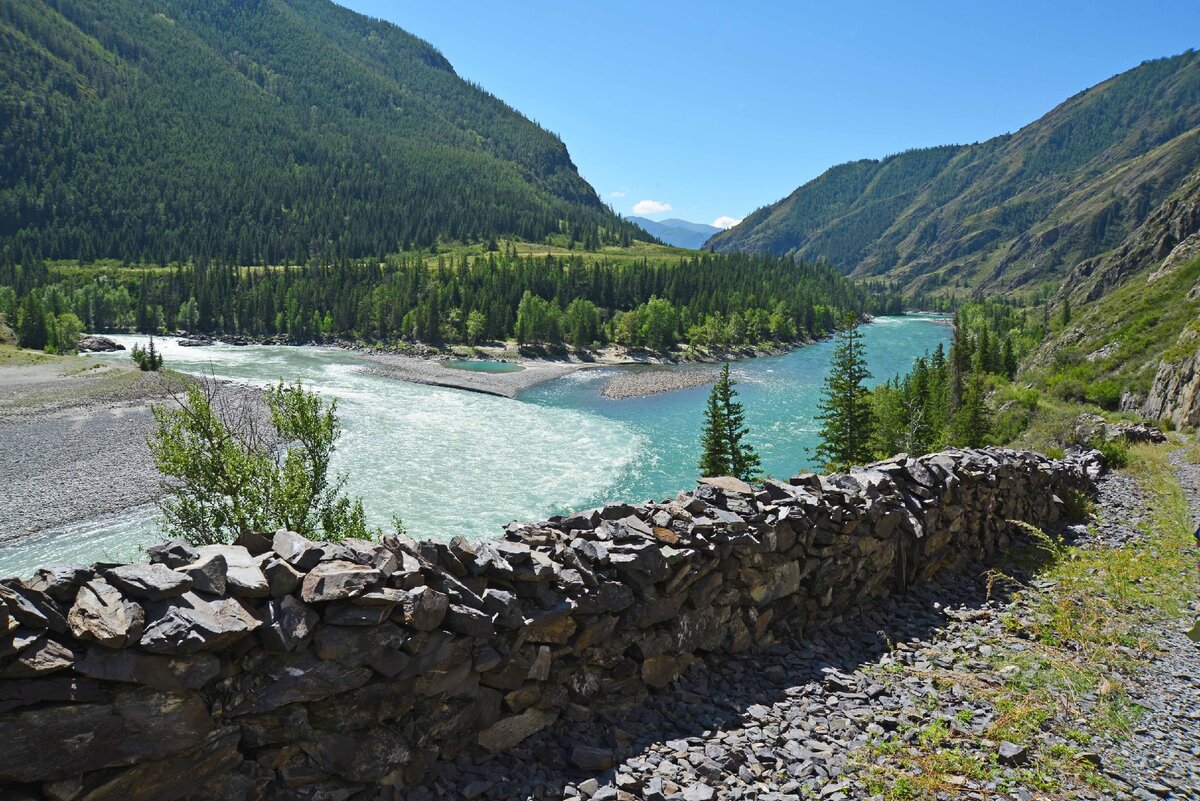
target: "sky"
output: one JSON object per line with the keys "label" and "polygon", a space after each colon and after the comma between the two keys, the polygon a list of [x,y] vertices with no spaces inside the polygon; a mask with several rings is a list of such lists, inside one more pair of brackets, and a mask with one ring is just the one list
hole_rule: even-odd
{"label": "sky", "polygon": [[725,226],[774,201],[836,164],[927,146],[975,142],[1018,129],[1077,92],[1148,60],[1200,47],[1200,3],[1195,0],[984,2],[810,2],[639,0],[421,0],[337,0],[356,11],[393,22],[438,47],[461,76],[482,86],[563,139],[582,175],[618,213],[661,219],[673,217]]}

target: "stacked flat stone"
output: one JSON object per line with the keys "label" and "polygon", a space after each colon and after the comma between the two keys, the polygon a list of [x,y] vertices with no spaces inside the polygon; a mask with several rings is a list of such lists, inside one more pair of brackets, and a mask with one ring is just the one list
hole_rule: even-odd
{"label": "stacked flat stone", "polygon": [[736,652],[769,644],[783,633],[793,636],[960,565],[993,557],[1025,533],[1013,520],[1044,527],[1061,518],[1066,492],[1086,489],[1103,464],[1095,450],[1057,461],[1027,451],[953,450],[918,458],[898,457],[835,476],[807,474],[754,487],[730,478],[705,479],[697,489],[666,503],[616,504],[539,523],[509,524],[501,540],[434,542],[397,537],[371,542],[316,543],[286,530],[239,545],[190,546],[178,540],[150,548],[148,564],[45,567],[29,581],[0,580],[0,784],[5,798],[66,800],[403,798],[403,788],[422,784],[435,764],[477,749],[503,752],[558,720],[584,720],[597,711],[623,708],[668,685],[702,653]]}

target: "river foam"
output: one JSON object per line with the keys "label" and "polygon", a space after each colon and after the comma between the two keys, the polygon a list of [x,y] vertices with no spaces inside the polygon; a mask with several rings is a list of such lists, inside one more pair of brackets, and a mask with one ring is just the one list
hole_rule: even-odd
{"label": "river foam", "polygon": [[[338,401],[344,432],[335,457],[334,468],[350,473],[349,491],[363,497],[370,523],[387,528],[397,514],[416,537],[446,540],[456,535],[494,537],[505,522],[539,518],[608,501],[662,499],[694,485],[703,404],[708,390],[702,387],[647,397],[612,400],[599,393],[612,368],[582,371],[524,392],[518,400],[404,382],[366,373],[354,352],[316,347],[230,346],[181,347],[175,339],[155,339],[170,368],[260,386],[299,379],[309,388]],[[784,355],[734,363],[732,370],[748,412],[748,421],[768,474],[787,476],[812,465],[810,451],[816,445],[817,427],[813,417],[833,344],[826,341]],[[134,558],[140,546],[161,538],[150,507],[101,521],[92,521],[42,533],[0,549],[0,574],[18,573],[47,562]],[[882,318],[863,329],[870,366],[877,382],[907,370],[916,357],[949,338],[949,328],[922,317]],[[112,336],[129,349],[144,337]],[[127,351],[93,358],[129,359]]]}

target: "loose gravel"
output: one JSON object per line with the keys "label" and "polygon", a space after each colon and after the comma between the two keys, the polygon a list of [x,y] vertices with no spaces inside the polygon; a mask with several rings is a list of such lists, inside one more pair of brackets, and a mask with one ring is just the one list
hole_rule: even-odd
{"label": "loose gravel", "polygon": [[[1200,647],[1183,633],[1200,613],[1200,603],[1193,601],[1190,620],[1164,625],[1158,645],[1161,650],[1149,667],[1133,679],[1131,692],[1138,704],[1147,710],[1132,739],[1111,744],[1105,757],[1115,766],[1107,773],[1118,785],[1117,799],[1200,799]],[[1110,542],[1119,542],[1122,530],[1127,531],[1132,520],[1140,520],[1145,513],[1129,502],[1132,493],[1127,492],[1107,500],[1099,509],[1102,537]],[[1181,450],[1170,454],[1177,476],[1190,502],[1193,523],[1200,523],[1200,466],[1187,461]]]}
{"label": "loose gravel", "polygon": [[707,369],[625,368],[611,377],[600,392],[604,397],[612,399],[623,399],[643,397],[695,387],[713,384],[718,376],[715,370]]}
{"label": "loose gravel", "polygon": [[388,378],[427,385],[459,389],[510,398],[514,398],[520,391],[566,375],[589,366],[577,363],[527,360],[518,363],[524,368],[518,372],[494,373],[451,368],[437,360],[387,353],[367,353],[359,356],[371,366],[362,368],[366,372]]}
{"label": "loose gravel", "polygon": [[[110,369],[67,376],[44,370],[21,381],[11,380],[14,374],[6,375],[0,399],[0,542],[11,542],[42,531],[119,512],[151,502],[161,495],[161,474],[156,470],[147,442],[155,427],[152,404],[173,403],[172,396],[180,387],[172,375]],[[261,397],[257,389],[229,386],[229,390],[255,397]]]}

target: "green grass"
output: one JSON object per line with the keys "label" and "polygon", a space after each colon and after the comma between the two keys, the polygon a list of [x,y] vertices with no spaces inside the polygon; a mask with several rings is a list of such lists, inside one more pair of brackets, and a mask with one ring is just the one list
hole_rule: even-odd
{"label": "green grass", "polygon": [[50,362],[58,357],[38,351],[21,348],[6,344],[0,344],[0,368],[41,364]]}
{"label": "green grass", "polygon": [[[1080,787],[1104,794],[1111,791],[1109,780],[1082,755],[1097,741],[1130,736],[1143,712],[1124,689],[1125,682],[1158,649],[1158,631],[1180,618],[1200,590],[1194,564],[1197,558],[1186,497],[1173,474],[1166,447],[1140,445],[1129,448],[1129,472],[1143,488],[1152,517],[1141,539],[1122,547],[1087,549],[1067,546],[1041,534],[1033,548],[1014,555],[1014,565],[1036,565],[1037,583],[1015,589],[1024,609],[1019,620],[1013,613],[1001,619],[1007,633],[994,641],[987,674],[937,668],[917,674],[931,679],[940,693],[964,693],[976,705],[991,707],[995,716],[979,737],[951,730],[940,720],[923,726],[908,743],[876,739],[857,758],[869,791],[888,801],[902,801],[977,793],[998,798],[1016,783],[1057,798]],[[996,762],[994,744],[1004,739],[1034,748],[1027,764],[1007,770]],[[1048,732],[1063,741],[1045,748],[1037,745]],[[1200,443],[1191,443],[1190,456],[1200,462]],[[990,794],[978,788],[994,781],[998,792]]]}
{"label": "green grass", "polygon": [[[1096,302],[1078,309],[1068,329],[1070,336],[1059,335],[1042,347],[1043,354],[1052,354],[1048,365],[1023,375],[1037,386],[1062,398],[1084,400],[1113,408],[1123,389],[1145,392],[1149,388],[1160,360],[1175,361],[1200,347],[1200,300],[1187,300],[1188,293],[1200,279],[1200,259],[1196,259],[1154,282],[1148,282],[1149,269],[1135,276]],[[1112,343],[1118,346],[1109,356],[1087,362],[1087,356]]]}
{"label": "green grass", "polygon": [[[615,266],[638,263],[643,260],[671,262],[703,255],[701,251],[635,240],[628,246],[603,246],[595,250],[585,250],[579,243],[572,249],[565,236],[551,236],[544,243],[510,239],[497,240],[501,253],[511,248],[522,256],[542,257],[549,255],[559,257],[577,255],[589,263],[602,263]],[[116,259],[102,259],[83,263],[72,260],[55,260],[46,263],[52,278],[57,281],[76,279],[90,280],[103,276],[113,281],[129,280],[147,273],[167,273],[179,267],[179,263],[136,265],[128,265]],[[433,254],[425,250],[424,260],[432,268],[441,260],[453,264],[465,255],[470,260],[485,258],[489,252],[485,243],[450,243],[439,246]],[[295,264],[241,267],[243,271],[279,270]]]}
{"label": "green grass", "polygon": [[60,374],[66,376],[78,375],[109,366],[115,366],[92,359],[73,355],[62,356],[0,343],[0,369],[8,367],[22,367],[42,365],[53,365],[60,368]]}

